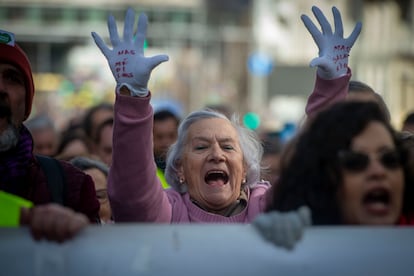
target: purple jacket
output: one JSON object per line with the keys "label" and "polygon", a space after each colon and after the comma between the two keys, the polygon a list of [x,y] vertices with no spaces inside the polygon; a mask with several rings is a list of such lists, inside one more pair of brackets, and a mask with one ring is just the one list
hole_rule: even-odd
{"label": "purple jacket", "polygon": [[[96,223],[99,216],[99,211],[100,205],[96,195],[94,183],[91,177],[67,162],[60,160],[60,163],[64,172],[66,185],[65,183],[66,190],[64,197],[65,206],[70,208],[75,211],[85,214],[89,219],[92,222]],[[37,160],[33,159],[32,163],[29,170],[29,178],[32,179],[30,188],[27,195],[23,196],[31,200],[36,205],[52,202],[50,190],[49,192],[46,175],[44,173]]]}
{"label": "purple jacket", "polygon": [[[96,222],[99,217],[99,211],[100,205],[96,197],[95,189],[93,181],[91,177],[73,166],[69,163],[65,161],[59,161],[62,167],[65,179],[65,188],[63,198],[65,206],[69,207],[75,211],[85,214],[91,222]],[[44,172],[37,159],[36,160],[33,155],[29,160],[27,169],[25,168],[25,175],[20,178],[18,182],[14,181],[11,183],[4,183],[0,181],[0,190],[3,190],[29,200],[35,205],[40,205],[52,202],[52,196],[47,181],[47,177]]]}
{"label": "purple jacket", "polygon": [[[113,157],[108,180],[108,191],[115,222],[149,222],[172,223],[202,222],[207,223],[249,223],[260,213],[264,211],[266,204],[266,192],[271,186],[266,182],[259,182],[255,188],[247,190],[248,200],[248,205],[242,212],[234,216],[228,217],[206,212],[191,202],[188,193],[181,194],[172,189],[164,190],[156,174],[156,167],[153,157],[153,139],[152,135],[153,121],[153,112],[150,102],[150,96],[143,98],[127,96],[117,94],[115,104],[113,151]],[[315,89],[310,98],[307,107],[307,112],[313,112],[341,97],[345,97],[348,90],[349,74],[334,81],[317,78]],[[335,91],[333,96],[327,96],[326,92],[331,93]]]}

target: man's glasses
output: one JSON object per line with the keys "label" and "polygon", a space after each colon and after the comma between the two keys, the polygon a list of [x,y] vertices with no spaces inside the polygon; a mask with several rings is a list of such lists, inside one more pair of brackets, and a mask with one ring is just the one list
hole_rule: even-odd
{"label": "man's glasses", "polygon": [[[339,162],[343,168],[349,171],[354,172],[360,172],[365,170],[369,165],[371,161],[369,156],[367,154],[359,152],[347,150],[343,150],[338,153]],[[401,167],[401,158],[399,154],[396,150],[388,150],[379,154],[379,160],[382,165],[383,166],[388,169],[395,169]]]}

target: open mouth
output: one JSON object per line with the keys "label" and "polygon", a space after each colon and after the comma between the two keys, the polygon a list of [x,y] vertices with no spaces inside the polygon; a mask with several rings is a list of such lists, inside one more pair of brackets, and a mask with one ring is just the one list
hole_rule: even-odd
{"label": "open mouth", "polygon": [[387,211],[389,206],[391,202],[391,195],[389,191],[387,189],[383,188],[377,188],[372,190],[371,190],[365,194],[363,198],[363,202],[364,206],[366,206],[369,211],[375,213],[383,213]]}
{"label": "open mouth", "polygon": [[210,171],[206,174],[204,179],[207,184],[213,186],[222,186],[228,183],[229,178],[227,173],[223,171],[217,170],[212,170],[214,171]]}

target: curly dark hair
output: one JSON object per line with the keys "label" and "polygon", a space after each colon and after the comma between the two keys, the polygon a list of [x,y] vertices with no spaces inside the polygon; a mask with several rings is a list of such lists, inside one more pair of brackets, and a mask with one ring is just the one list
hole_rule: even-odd
{"label": "curly dark hair", "polygon": [[283,153],[282,161],[283,165],[279,179],[273,186],[273,196],[267,210],[291,211],[306,204],[312,211],[312,220],[314,225],[326,225],[343,224],[337,196],[343,177],[337,156],[339,151],[349,149],[353,138],[362,132],[370,122],[377,121],[383,124],[392,136],[395,145],[402,157],[406,183],[410,183],[406,158],[407,154],[401,144],[399,137],[378,105],[372,102],[346,101],[334,105],[316,115],[304,128],[288,148],[288,152]]}

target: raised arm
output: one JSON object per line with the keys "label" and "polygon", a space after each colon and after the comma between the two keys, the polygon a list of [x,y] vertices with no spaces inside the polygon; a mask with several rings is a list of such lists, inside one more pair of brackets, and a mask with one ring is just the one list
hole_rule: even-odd
{"label": "raised arm", "polygon": [[348,90],[348,83],[351,76],[351,72],[348,66],[348,61],[351,49],[359,35],[362,27],[362,23],[358,22],[351,34],[348,38],[344,38],[343,33],[343,25],[341,15],[338,9],[334,6],[332,9],[334,20],[335,30],[333,30],[327,19],[319,8],[313,5],[312,11],[321,27],[321,32],[307,15],[302,15],[301,18],[305,26],[311,35],[319,50],[318,57],[314,58],[310,63],[310,67],[317,67],[317,74],[314,92],[310,96],[306,108],[307,115],[311,115],[325,107],[335,102],[342,100],[346,97]]}
{"label": "raised arm", "polygon": [[153,120],[153,113],[150,103],[150,94],[147,87],[152,70],[161,63],[168,60],[168,55],[159,55],[147,58],[143,50],[147,27],[147,18],[144,13],[139,16],[136,37],[133,32],[135,16],[133,9],[128,9],[125,18],[123,40],[119,37],[115,20],[113,16],[108,17],[108,27],[113,50],[109,49],[100,36],[93,32],[92,35],[97,45],[106,58],[116,81],[116,96],[114,112],[113,145],[112,162],[108,178],[108,193],[115,222],[169,222],[171,217],[171,207],[159,181],[156,175],[156,169],[153,157],[152,126]]}
{"label": "raised arm", "polygon": [[94,32],[91,32],[96,44],[107,59],[109,65],[117,84],[117,92],[119,93],[122,87],[124,92],[128,90],[132,96],[146,97],[149,92],[147,87],[151,72],[159,64],[168,60],[168,55],[157,55],[149,58],[144,56],[144,41],[146,37],[147,25],[148,18],[144,13],[140,14],[138,21],[138,29],[135,37],[133,31],[135,17],[134,12],[131,8],[127,10],[124,25],[124,36],[122,41],[119,37],[116,24],[114,17],[111,14],[108,19],[108,28],[113,49],[109,49],[100,36]]}

